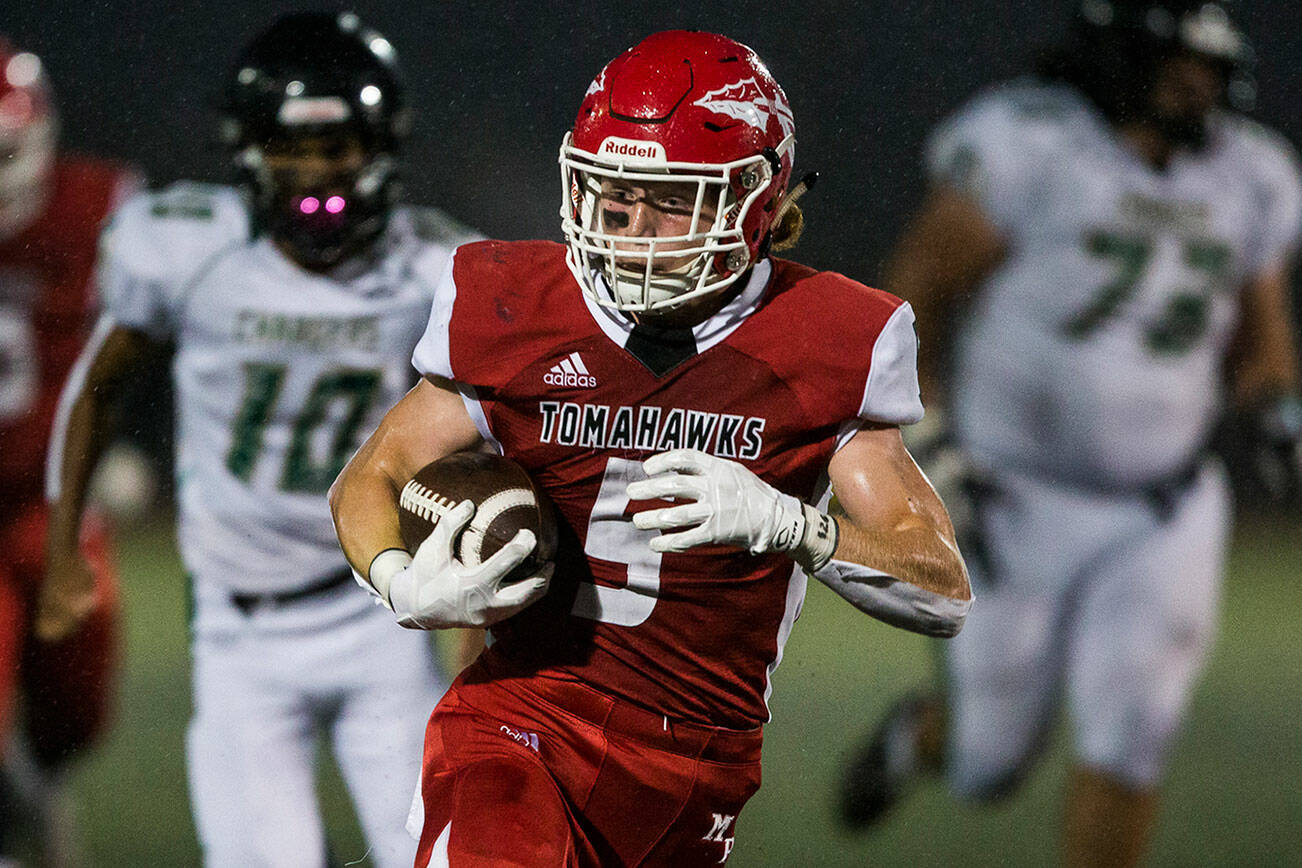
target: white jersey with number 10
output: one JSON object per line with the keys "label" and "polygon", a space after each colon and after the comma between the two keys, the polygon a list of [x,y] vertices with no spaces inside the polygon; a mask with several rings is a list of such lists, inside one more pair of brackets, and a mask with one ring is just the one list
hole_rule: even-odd
{"label": "white jersey with number 10", "polygon": [[176,343],[177,472],[181,550],[187,569],[202,580],[219,582],[234,591],[262,593],[293,590],[344,566],[324,495],[343,465],[388,409],[414,382],[409,356],[424,327],[434,285],[452,248],[472,236],[439,212],[398,209],[374,256],[348,261],[325,276],[299,269],[265,237],[251,237],[246,207],[235,190],[186,183],[125,203],[105,235],[101,282],[106,312],[115,322]]}

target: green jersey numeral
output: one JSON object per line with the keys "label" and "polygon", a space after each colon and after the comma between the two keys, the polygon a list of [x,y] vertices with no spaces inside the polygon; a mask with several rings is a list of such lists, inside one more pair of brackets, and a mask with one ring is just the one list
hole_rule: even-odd
{"label": "green jersey numeral", "polygon": [[[373,370],[343,370],[323,375],[317,380],[294,426],[281,482],[281,489],[295,492],[324,493],[340,472],[356,447],[355,437],[375,399],[380,383],[380,372]],[[338,400],[345,401],[346,408],[330,442],[330,448],[324,461],[314,462],[310,446],[313,433],[326,421],[327,409]]]}
{"label": "green jersey numeral", "polygon": [[1153,353],[1165,355],[1181,355],[1192,349],[1206,331],[1211,298],[1215,291],[1223,287],[1232,256],[1230,248],[1222,243],[1205,241],[1188,241],[1183,248],[1183,261],[1188,268],[1200,274],[1202,279],[1196,286],[1184,289],[1172,295],[1168,301],[1162,318],[1149,326],[1146,332],[1146,344]]}
{"label": "green jersey numeral", "polygon": [[1133,294],[1152,252],[1152,246],[1148,239],[1127,237],[1100,231],[1088,233],[1085,239],[1086,250],[1094,257],[1115,261],[1117,269],[1115,278],[1101,287],[1091,302],[1063,325],[1063,331],[1070,338],[1083,339],[1095,332],[1107,321],[1117,314],[1120,308]]}
{"label": "green jersey numeral", "polygon": [[[378,395],[382,375],[381,371],[344,369],[325,373],[317,379],[291,429],[291,438],[279,484],[281,490],[298,493],[324,493],[343,468],[356,445],[357,432]],[[244,365],[245,381],[244,397],[233,426],[231,445],[226,456],[226,466],[233,475],[245,482],[249,481],[262,451],[264,431],[280,394],[287,372],[287,365],[255,363]],[[345,405],[329,442],[327,453],[320,461],[313,456],[312,443],[319,430],[327,421],[330,408],[342,400]]]}
{"label": "green jersey numeral", "polygon": [[[1147,349],[1155,355],[1181,355],[1192,349],[1206,332],[1211,297],[1224,286],[1233,253],[1227,244],[1215,241],[1200,239],[1183,241],[1182,261],[1189,270],[1200,276],[1194,285],[1171,292],[1160,318],[1146,325],[1144,342]],[[1133,296],[1151,260],[1154,249],[1153,239],[1141,236],[1131,236],[1099,230],[1085,235],[1085,248],[1092,256],[1114,262],[1116,269],[1115,277],[1100,287],[1091,302],[1061,325],[1062,334],[1074,340],[1085,340],[1115,317]]]}
{"label": "green jersey numeral", "polygon": [[233,427],[232,440],[226,459],[227,469],[235,476],[245,482],[249,481],[262,447],[263,433],[284,381],[286,370],[285,365],[275,365],[255,362],[244,365],[245,381],[244,397]]}

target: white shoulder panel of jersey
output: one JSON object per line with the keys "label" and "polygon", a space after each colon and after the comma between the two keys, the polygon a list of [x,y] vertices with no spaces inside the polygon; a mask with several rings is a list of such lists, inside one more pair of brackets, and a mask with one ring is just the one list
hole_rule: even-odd
{"label": "white shoulder panel of jersey", "polygon": [[915,423],[923,419],[924,411],[921,401],[917,364],[917,342],[914,313],[910,305],[904,302],[890,317],[873,344],[870,369],[857,417],[843,423],[836,436],[835,449],[840,450],[866,422],[901,426]]}
{"label": "white shoulder panel of jersey", "polygon": [[395,210],[394,219],[395,224],[403,224],[419,240],[452,248],[471,241],[482,240],[483,236],[478,232],[440,209],[426,206],[402,205]]}
{"label": "white shoulder panel of jersey", "polygon": [[117,210],[102,235],[98,273],[100,290],[107,313],[120,323],[157,334],[167,331],[167,316],[191,280],[203,270],[215,254],[249,237],[249,216],[239,192],[231,188],[182,181],[158,192],[143,192],[129,198]]}
{"label": "white shoulder panel of jersey", "polygon": [[1297,151],[1282,134],[1250,118],[1236,114],[1225,114],[1214,119],[1214,135],[1219,137],[1227,165],[1244,174],[1243,180],[1254,192],[1254,198],[1260,207],[1254,249],[1250,251],[1250,262],[1254,270],[1263,270],[1275,265],[1293,253],[1302,234],[1302,180]]}
{"label": "white shoulder panel of jersey", "polygon": [[915,317],[910,305],[905,303],[900,305],[884,325],[873,346],[871,363],[859,414],[861,419],[873,422],[900,425],[911,424],[920,420],[923,415],[917,369],[917,354],[918,344],[914,325]]}
{"label": "white shoulder panel of jersey", "polygon": [[411,263],[414,272],[428,288],[430,293],[434,292],[445,267],[446,261],[454,249],[463,244],[483,240],[484,236],[441,210],[430,207],[404,205],[395,210],[391,225],[403,244],[411,244],[417,247],[412,256]]}
{"label": "white shoulder panel of jersey", "polygon": [[1090,116],[1082,98],[1068,87],[1026,79],[1010,82],[978,94],[932,131],[926,147],[926,167],[929,178],[970,194],[999,228],[1009,231],[1023,215],[1043,167],[1047,165],[1051,156],[1072,140]]}
{"label": "white shoulder panel of jersey", "polygon": [[455,254],[446,256],[442,273],[435,284],[429,320],[424,333],[414,349],[411,363],[422,376],[430,375],[453,379],[450,355],[450,324],[457,291],[454,276]]}

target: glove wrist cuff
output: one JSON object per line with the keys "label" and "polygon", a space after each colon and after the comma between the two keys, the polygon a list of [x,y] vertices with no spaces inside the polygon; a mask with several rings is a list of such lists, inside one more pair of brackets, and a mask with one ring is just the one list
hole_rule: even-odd
{"label": "glove wrist cuff", "polygon": [[790,555],[810,573],[819,571],[831,561],[839,541],[839,526],[834,518],[810,505],[801,503],[803,518],[803,530],[798,545],[791,550]]}
{"label": "glove wrist cuff", "polygon": [[412,556],[405,550],[398,548],[390,548],[382,551],[374,557],[368,569],[368,580],[386,606],[392,610],[391,588],[394,577],[412,563]]}
{"label": "glove wrist cuff", "polygon": [[752,553],[758,554],[764,551],[776,551],[790,554],[801,545],[806,525],[806,519],[802,503],[794,497],[778,492],[774,507],[775,516],[767,547],[752,547]]}

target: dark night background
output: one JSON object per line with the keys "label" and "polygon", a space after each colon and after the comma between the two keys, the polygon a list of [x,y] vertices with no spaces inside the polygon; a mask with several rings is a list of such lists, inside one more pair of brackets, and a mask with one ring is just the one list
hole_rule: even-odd
{"label": "dark night background", "polygon": [[[216,100],[240,47],[282,11],[352,9],[396,46],[415,111],[415,126],[406,158],[407,199],[440,207],[487,235],[507,239],[538,237],[559,240],[560,183],[555,154],[588,84],[607,61],[651,32],[673,28],[713,29],[757,49],[791,99],[797,125],[797,174],[819,170],[820,185],[802,201],[808,228],[793,258],[878,286],[883,258],[921,194],[921,150],[928,130],[981,86],[1028,71],[1037,53],[1060,37],[1073,11],[1074,0],[933,0],[784,4],[747,2],[494,3],[382,2],[299,4],[228,0],[221,3],[121,2],[7,0],[0,12],[0,33],[43,58],[56,91],[66,147],[136,163],[155,187],[183,178],[223,182],[231,173],[216,134]],[[1295,0],[1230,3],[1235,17],[1257,50],[1258,116],[1296,142],[1302,139],[1302,55]],[[160,366],[129,403],[127,434],[164,463],[171,435],[166,373]]]}
{"label": "dark night background", "polygon": [[[809,226],[796,258],[874,284],[883,256],[920,191],[919,151],[927,129],[979,86],[1024,70],[1036,51],[1059,35],[1070,14],[1071,2],[987,2],[980,0],[838,3],[535,3],[365,2],[306,6],[238,0],[199,4],[149,0],[104,3],[9,0],[0,14],[0,31],[43,58],[57,90],[67,146],[135,161],[156,185],[182,178],[224,179],[225,159],[215,140],[214,99],[239,47],[279,11],[302,8],[352,8],[395,43],[418,115],[407,162],[409,199],[440,206],[492,236],[559,238],[557,149],[587,85],[607,60],[655,29],[692,28],[720,31],[755,47],[790,96],[797,123],[797,172],[819,169],[822,183],[804,202]],[[1291,0],[1262,0],[1233,7],[1259,54],[1259,116],[1297,140],[1302,136],[1302,47],[1297,40],[1297,4]]]}
{"label": "dark night background", "polygon": [[[980,87],[1029,69],[1033,56],[1063,33],[1074,0],[914,0],[806,3],[680,2],[458,3],[423,0],[308,3],[160,0],[0,0],[0,33],[43,59],[55,88],[67,148],[134,162],[156,187],[181,178],[225,181],[229,169],[216,137],[215,99],[240,47],[281,11],[352,9],[396,46],[417,115],[406,166],[409,201],[439,206],[491,237],[560,239],[558,148],[587,85],[607,61],[651,31],[691,27],[724,33],[755,47],[789,95],[797,121],[797,173],[818,169],[821,184],[802,201],[808,228],[793,258],[876,285],[887,250],[921,195],[920,153],[927,130]],[[765,786],[749,810],[734,862],[744,865],[1042,865],[1051,861],[1065,764],[1062,746],[1024,794],[995,813],[957,807],[933,784],[878,837],[851,839],[832,826],[830,794],[849,746],[895,695],[926,682],[935,651],[920,639],[880,628],[815,586],[780,673],[774,721],[765,733]],[[1297,713],[1302,706],[1296,619],[1302,544],[1296,512],[1271,516],[1263,510],[1241,525],[1231,567],[1222,637],[1173,767],[1152,865],[1302,864]],[[92,865],[198,865],[180,758],[188,706],[183,591],[166,518],[130,533],[122,565],[130,632],[121,713],[110,744],[91,760],[77,791]],[[1302,46],[1298,0],[1232,3],[1233,14],[1257,50],[1258,118],[1302,142]],[[164,464],[171,421],[164,365],[139,386],[128,428]],[[336,782],[325,803],[333,839],[350,861],[364,852]]]}

